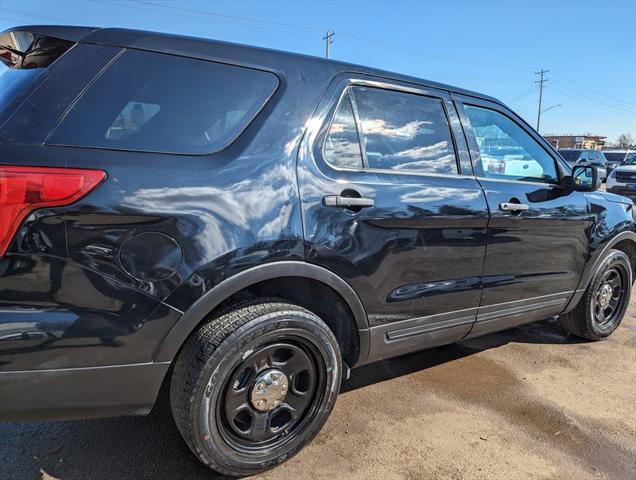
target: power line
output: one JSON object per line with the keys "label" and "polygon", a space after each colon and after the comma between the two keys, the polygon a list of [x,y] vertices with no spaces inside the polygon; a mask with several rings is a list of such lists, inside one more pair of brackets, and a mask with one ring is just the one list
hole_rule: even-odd
{"label": "power line", "polygon": [[542,110],[542,113],[544,113],[551,110],[555,108],[561,107],[563,105],[561,104],[556,104]]}
{"label": "power line", "polygon": [[508,101],[506,103],[510,104],[518,102],[518,101],[523,99],[533,93],[534,93],[535,89],[536,88],[532,87],[530,89]]}
{"label": "power line", "polygon": [[581,97],[610,108],[614,108],[619,110],[629,112],[633,112],[636,116],[636,105],[631,104],[627,102],[611,102],[601,97],[588,93],[584,90],[576,88],[568,84],[556,80],[556,85],[568,91]]}
{"label": "power line", "polygon": [[233,15],[222,14],[205,10],[182,7],[177,7],[170,5],[166,5],[159,3],[141,0],[130,0],[131,2],[180,11],[185,11],[204,15],[250,22],[257,23],[274,25],[275,26],[279,26],[321,31],[318,27],[299,25],[253,18]]}
{"label": "power line", "polygon": [[585,98],[576,95],[553,86],[552,89],[560,94],[577,101],[577,102],[586,104],[597,109],[620,115],[627,115],[634,119],[634,112],[623,110],[618,110],[611,107],[601,105],[593,103],[589,100]]}
{"label": "power line", "polygon": [[[20,16],[39,18],[58,21],[68,22],[68,20],[58,17],[36,13],[24,11],[8,8],[3,7],[2,10],[4,12],[9,12],[10,14],[14,14]],[[6,16],[2,15],[2,19],[6,19]]]}
{"label": "power line", "polygon": [[556,76],[561,78],[561,83],[568,84],[573,88],[586,92],[590,95],[601,97],[610,102],[614,102],[618,104],[625,104],[631,106],[635,106],[636,104],[625,100],[626,99],[620,99],[592,89],[569,77],[563,74],[556,73]]}
{"label": "power line", "polygon": [[[427,58],[435,57],[442,61],[452,63],[469,64],[481,66],[505,66],[511,68],[518,68],[531,70],[535,68],[530,66],[512,64],[496,61],[478,61],[471,59],[449,55],[450,54],[418,49],[414,49],[410,47],[396,44],[392,44],[344,32],[339,32],[339,36],[345,36],[372,45],[410,53],[423,56]],[[324,31],[324,29],[314,26],[301,25],[257,19],[248,17],[222,14],[209,11],[169,5],[143,0],[130,0],[134,3],[178,11],[195,13],[199,15],[203,15],[241,21],[293,28],[303,30]],[[173,14],[146,8],[156,13]],[[118,5],[124,8],[125,5]]]}

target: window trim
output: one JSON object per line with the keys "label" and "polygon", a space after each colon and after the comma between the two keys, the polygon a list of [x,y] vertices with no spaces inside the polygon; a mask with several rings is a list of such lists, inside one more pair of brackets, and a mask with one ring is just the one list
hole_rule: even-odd
{"label": "window trim", "polygon": [[[409,87],[381,81],[362,80],[349,77],[340,91],[337,101],[332,103],[328,113],[328,122],[326,122],[325,135],[320,140],[319,150],[322,162],[329,168],[339,172],[388,174],[392,174],[422,177],[430,176],[455,178],[460,177],[476,178],[473,173],[467,174],[462,173],[456,136],[450,118],[446,102],[446,98],[416,87]],[[353,92],[354,87],[365,87],[392,92],[410,94],[437,100],[441,103],[448,130],[451,137],[456,169],[455,173],[426,173],[413,170],[395,170],[369,167],[367,158],[365,141],[361,133],[361,129],[357,106]],[[349,97],[353,111],[363,163],[363,168],[338,167],[325,159],[324,148],[333,121],[344,96],[349,91]],[[450,102],[450,93],[448,99]]]}
{"label": "window trim", "polygon": [[[461,111],[460,117],[463,125],[465,122],[467,129],[471,133],[466,135],[468,146],[475,173],[475,178],[486,181],[509,182],[535,185],[558,186],[562,185],[563,174],[561,162],[547,149],[535,137],[527,128],[508,113],[508,111],[501,106],[479,99],[469,99],[465,101],[460,97],[455,96],[454,101]],[[481,165],[481,152],[477,143],[474,128],[471,123],[466,110],[465,106],[470,106],[487,110],[493,111],[507,118],[523,131],[527,135],[552,159],[556,173],[558,177],[555,182],[535,181],[531,180],[507,178],[499,178],[484,176],[483,168],[481,168],[481,174],[477,175],[476,168],[478,160]]]}
{"label": "window trim", "polygon": [[[281,87],[281,76],[273,70],[229,62],[178,54],[138,48],[125,47],[121,49],[84,87],[70,103],[54,125],[44,141],[44,145],[96,150],[164,155],[194,156],[199,157],[208,156],[222,152],[229,148],[253,124]],[[271,74],[274,78],[276,83],[272,91],[258,107],[252,117],[225,145],[212,151],[196,153],[124,148],[68,144],[64,143],[51,143],[50,140],[78,103],[100,78],[128,51],[156,55],[160,55],[216,64],[256,71]]]}
{"label": "window trim", "polygon": [[[363,151],[361,138],[356,115],[357,113],[354,109],[354,105],[351,99],[351,94],[347,85],[342,91],[339,96],[334,108],[331,110],[331,114],[326,128],[326,132],[320,146],[320,154],[325,164],[336,170],[351,171],[362,171],[366,168],[365,155]],[[333,123],[340,108],[344,100],[345,96],[348,96],[350,106],[354,119],[360,154],[360,158],[362,163],[362,168],[339,167],[327,160],[327,156],[325,154],[325,148]]]}

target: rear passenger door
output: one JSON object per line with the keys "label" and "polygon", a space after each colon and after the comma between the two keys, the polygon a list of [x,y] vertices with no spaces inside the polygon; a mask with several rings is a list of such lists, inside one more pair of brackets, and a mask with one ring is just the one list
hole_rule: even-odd
{"label": "rear passenger door", "polygon": [[479,305],[488,213],[485,197],[473,174],[458,118],[447,92],[366,77],[341,77],[332,84],[309,127],[299,157],[299,178],[308,260],[332,270],[348,281],[360,297],[367,311],[371,327],[371,351],[376,359],[459,339],[469,332]]}

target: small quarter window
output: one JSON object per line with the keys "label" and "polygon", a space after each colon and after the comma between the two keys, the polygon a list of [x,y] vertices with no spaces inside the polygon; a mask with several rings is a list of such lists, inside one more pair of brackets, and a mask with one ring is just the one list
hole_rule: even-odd
{"label": "small quarter window", "polygon": [[366,87],[354,87],[353,97],[358,113],[363,147],[365,151],[369,168],[411,172],[421,174],[458,174],[455,152],[450,129],[441,99],[407,93]]}
{"label": "small quarter window", "polygon": [[72,108],[47,142],[53,144],[139,151],[192,154],[214,153],[230,144],[252,120],[277,88],[278,80],[274,74],[254,69],[164,54],[132,50],[127,50],[116,59],[89,87]]}
{"label": "small quarter window", "polygon": [[480,155],[475,167],[478,174],[488,178],[496,178],[547,183],[558,183],[558,176],[554,159],[527,133],[518,125],[506,116],[494,110],[474,106],[466,105],[465,108],[475,136]]}
{"label": "small quarter window", "polygon": [[362,168],[363,164],[358,134],[349,94],[347,91],[342,97],[326,138],[324,148],[324,157],[327,162],[336,167],[343,168]]}

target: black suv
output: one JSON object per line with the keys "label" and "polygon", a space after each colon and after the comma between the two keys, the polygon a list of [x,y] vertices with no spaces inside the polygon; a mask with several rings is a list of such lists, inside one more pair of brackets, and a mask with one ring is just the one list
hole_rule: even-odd
{"label": "black suv", "polygon": [[294,455],[318,433],[333,407],[343,378],[352,367],[558,315],[566,331],[594,341],[610,335],[622,321],[630,294],[636,250],[633,202],[601,191],[595,166],[568,166],[541,136],[498,100],[465,90],[355,65],[213,41],[129,30],[38,26],[17,28],[1,34],[0,151],[0,419],[71,418],[147,414],[163,384],[167,386],[176,424],[192,450],[208,467],[229,475],[246,475],[273,467]]}

